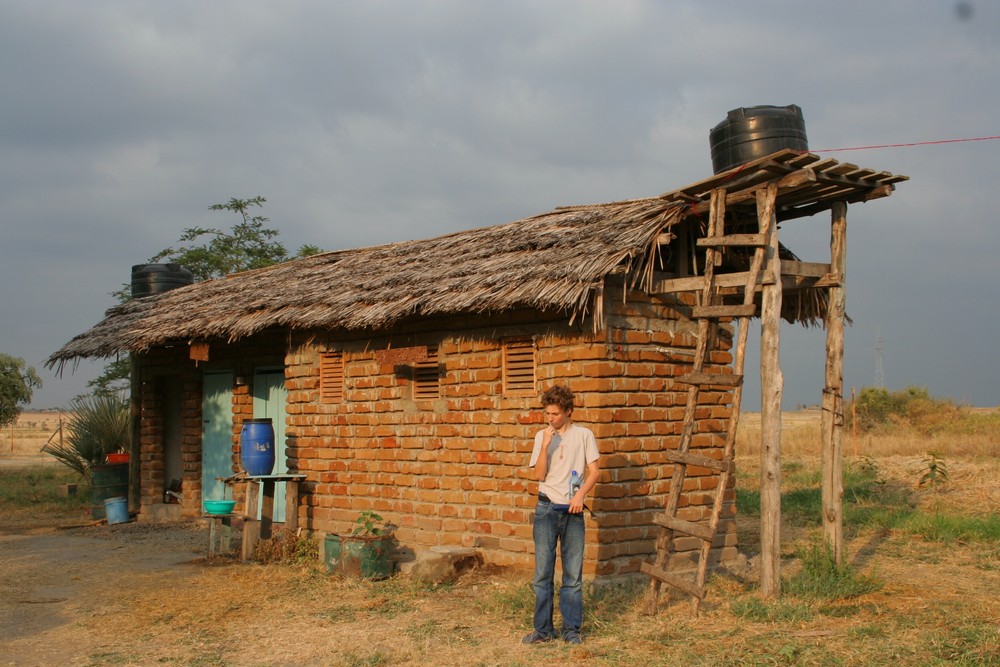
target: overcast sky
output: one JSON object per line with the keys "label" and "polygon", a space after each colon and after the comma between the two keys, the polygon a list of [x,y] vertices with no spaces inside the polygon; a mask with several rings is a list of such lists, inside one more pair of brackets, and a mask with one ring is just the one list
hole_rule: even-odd
{"label": "overcast sky", "polygon": [[[100,320],[131,272],[193,225],[228,229],[238,220],[207,207],[234,197],[266,196],[265,214],[291,253],[306,243],[332,250],[427,237],[514,220],[560,206],[656,195],[712,176],[708,131],[734,107],[799,104],[812,150],[1000,136],[1000,3],[983,0],[881,0],[877,2],[527,1],[263,2],[251,1],[0,1],[0,352],[25,358],[44,379],[31,408],[64,407],[104,365],[88,362],[60,379],[42,365],[50,354]],[[997,352],[1000,221],[990,203],[997,191],[999,140],[822,153],[824,157],[911,176],[891,197],[849,207],[847,309],[855,324],[846,333],[845,386],[873,386],[879,359],[887,387],[923,386],[936,396],[981,406],[1000,405],[1000,364]],[[788,326],[781,329],[786,408],[821,402],[825,332]],[[807,261],[828,261],[829,215],[784,224],[781,239]],[[744,409],[759,409],[758,326],[753,327]]]}

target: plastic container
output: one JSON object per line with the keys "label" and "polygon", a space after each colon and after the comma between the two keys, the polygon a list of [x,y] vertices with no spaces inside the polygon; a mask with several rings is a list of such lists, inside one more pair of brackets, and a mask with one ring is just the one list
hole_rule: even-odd
{"label": "plastic container", "polygon": [[130,461],[130,453],[112,453],[107,455],[106,460],[106,464],[128,464]]}
{"label": "plastic container", "polygon": [[194,280],[194,273],[178,264],[169,263],[165,264],[143,264],[133,265],[131,273],[131,297],[140,298],[160,294],[176,288],[192,284]]}
{"label": "plastic container", "polygon": [[709,136],[714,173],[718,174],[756,159],[761,158],[784,149],[791,149],[808,152],[808,145],[804,120],[800,107],[793,105],[783,107],[762,105],[735,109],[728,112],[726,119],[715,126],[710,132]]}
{"label": "plastic container", "polygon": [[206,514],[221,515],[231,514],[235,505],[235,500],[203,500],[203,506]]}
{"label": "plastic container", "polygon": [[106,517],[105,500],[120,497],[127,497],[129,490],[129,464],[110,464],[92,466],[90,475],[91,491],[91,515],[93,519],[101,519]]}
{"label": "plastic container", "polygon": [[394,549],[393,538],[389,536],[344,536],[333,534],[325,536],[324,557],[328,572],[351,577],[376,580],[390,577],[393,572],[392,554]]}
{"label": "plastic container", "polygon": [[571,474],[570,484],[569,491],[569,497],[571,501],[582,485],[582,481],[579,475],[576,470],[573,470]]}
{"label": "plastic container", "polygon": [[256,476],[271,475],[275,462],[275,435],[271,418],[246,420],[243,424],[240,437],[241,451],[241,462],[244,469],[250,476]]}
{"label": "plastic container", "polygon": [[123,497],[108,498],[104,502],[104,506],[108,524],[110,525],[129,522],[130,518],[129,515],[127,498]]}

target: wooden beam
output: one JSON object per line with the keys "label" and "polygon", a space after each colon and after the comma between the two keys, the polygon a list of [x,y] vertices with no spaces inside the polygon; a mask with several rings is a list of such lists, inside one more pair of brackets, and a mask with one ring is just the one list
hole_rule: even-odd
{"label": "wooden beam", "polygon": [[738,386],[742,384],[743,379],[743,375],[696,372],[692,372],[675,378],[675,380],[689,385],[706,386]]}
{"label": "wooden beam", "polygon": [[[780,283],[762,287],[760,372],[761,376],[761,434],[760,491],[761,513],[761,571],[760,578],[761,594],[766,598],[776,598],[780,593],[780,527],[781,519],[780,496],[781,474],[781,405],[783,390],[783,378],[780,366],[780,330],[782,295]],[[768,231],[770,242],[765,254],[765,265],[778,278],[781,273],[775,204],[778,186],[774,185],[758,192],[757,209],[761,232]]]}
{"label": "wooden beam", "polygon": [[689,521],[678,518],[674,516],[664,515],[658,515],[653,518],[654,523],[666,528],[699,538],[705,541],[712,541],[714,534],[709,525]]}
{"label": "wooden beam", "polygon": [[734,468],[734,464],[730,461],[716,459],[692,452],[682,452],[671,449],[664,449],[662,452],[663,456],[674,463],[682,463],[691,466],[696,466],[721,471],[733,472]]}
{"label": "wooden beam", "polygon": [[831,272],[831,265],[826,263],[816,263],[785,260],[780,260],[780,272],[782,276],[786,276],[823,277]]}
{"label": "wooden beam", "polygon": [[686,578],[671,573],[661,568],[646,562],[640,563],[640,571],[654,579],[660,581],[700,599],[705,598],[705,591],[696,586],[694,582]]}
{"label": "wooden beam", "polygon": [[700,247],[719,247],[726,246],[753,247],[766,245],[766,238],[760,234],[732,234],[728,235],[715,237],[705,237],[697,239],[696,244]]}
{"label": "wooden beam", "polygon": [[[815,271],[808,270],[806,274],[781,274],[781,282],[784,293],[804,289],[836,286],[842,282],[843,277],[833,273],[815,275]],[[701,290],[704,284],[704,277],[692,276],[681,278],[673,278],[662,274],[654,279],[650,294],[664,296],[677,293],[697,291]],[[721,293],[739,295],[747,280],[748,272],[718,274],[715,279]],[[762,273],[760,278],[757,282],[755,292],[760,292],[763,285],[775,284],[771,274]],[[817,267],[830,267],[826,264],[816,264]]]}
{"label": "wooden beam", "polygon": [[[726,195],[725,206],[729,207],[756,200],[757,193],[771,184],[776,184],[772,176],[768,176],[768,180],[762,180],[759,175],[769,170],[765,169],[757,173],[753,180],[745,183],[736,184],[728,183],[730,194]],[[817,181],[815,171],[811,169],[801,169],[787,173],[776,182],[779,189],[795,190],[808,183]],[[696,204],[691,207],[692,213],[699,215],[703,214],[710,209],[710,202],[703,200],[700,204]],[[771,171],[788,172],[788,167],[774,163],[769,165]]]}
{"label": "wooden beam", "polygon": [[[664,295],[682,292],[699,291],[704,287],[705,279],[701,276],[673,277],[662,274],[655,276],[650,293]],[[745,286],[749,272],[731,273],[719,274],[715,276],[715,284],[721,288],[732,288]],[[773,278],[769,275],[762,275],[757,285],[773,283]]]}
{"label": "wooden beam", "polygon": [[[778,216],[780,221],[784,221],[811,216],[831,208],[832,204],[830,196],[817,203],[798,208],[787,209],[783,207]],[[852,195],[841,197],[845,203],[861,203],[888,196],[895,190],[894,185],[886,184],[875,187],[870,190],[863,190]]]}
{"label": "wooden beam", "polygon": [[[836,563],[841,564],[844,558],[843,517],[843,374],[845,303],[845,290],[842,280],[840,285],[830,287],[828,295],[828,305],[825,321],[827,334],[826,343],[825,386],[823,391],[821,419],[822,437],[822,521],[825,541],[835,555]],[[846,275],[846,202],[835,202],[832,212],[830,252],[833,271],[840,276]]]}
{"label": "wooden beam", "polygon": [[694,306],[691,310],[692,319],[705,318],[729,318],[752,317],[757,313],[755,304],[741,305]]}

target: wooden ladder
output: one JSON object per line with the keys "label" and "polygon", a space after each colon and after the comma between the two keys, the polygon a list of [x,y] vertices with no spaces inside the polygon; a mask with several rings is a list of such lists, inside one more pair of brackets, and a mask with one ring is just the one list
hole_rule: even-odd
{"label": "wooden ladder", "polygon": [[[677,450],[667,449],[663,452],[673,465],[670,490],[663,514],[653,520],[663,528],[657,540],[655,561],[642,563],[641,571],[651,577],[644,604],[644,613],[656,614],[661,582],[691,595],[693,615],[698,615],[700,603],[706,593],[705,587],[711,550],[719,525],[726,491],[734,470],[734,446],[740,411],[745,350],[750,319],[756,314],[755,293],[766,260],[771,256],[777,261],[776,253],[767,253],[773,228],[773,207],[765,206],[766,211],[758,210],[758,234],[725,234],[724,226],[726,191],[720,188],[712,191],[707,236],[697,240],[697,245],[706,249],[703,286],[700,293],[700,304],[692,309],[692,318],[698,322],[698,336],[691,373],[677,378],[689,386],[680,440]],[[722,458],[716,459],[689,451],[697,428],[696,414],[702,387],[733,387],[733,400]],[[718,474],[711,514],[708,523],[684,520],[677,516],[680,498],[689,465],[706,468]],[[715,275],[715,267],[720,263],[725,247],[753,247],[754,250],[743,286],[743,303],[739,305],[722,305],[722,297]],[[720,318],[732,318],[738,321],[738,335],[731,374],[704,372],[705,365],[716,345]],[[701,541],[695,578],[666,571],[677,534],[695,537]],[[768,200],[758,199],[758,208]]]}

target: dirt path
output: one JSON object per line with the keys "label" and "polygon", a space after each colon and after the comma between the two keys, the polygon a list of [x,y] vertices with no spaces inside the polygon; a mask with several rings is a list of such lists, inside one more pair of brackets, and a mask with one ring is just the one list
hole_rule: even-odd
{"label": "dirt path", "polygon": [[121,632],[116,617],[129,593],[150,585],[162,586],[163,575],[169,571],[172,585],[182,586],[186,573],[197,573],[196,563],[204,557],[203,532],[191,526],[160,528],[131,524],[71,529],[48,527],[7,531],[0,525],[0,665],[88,665],[94,656],[115,644]]}

